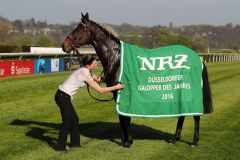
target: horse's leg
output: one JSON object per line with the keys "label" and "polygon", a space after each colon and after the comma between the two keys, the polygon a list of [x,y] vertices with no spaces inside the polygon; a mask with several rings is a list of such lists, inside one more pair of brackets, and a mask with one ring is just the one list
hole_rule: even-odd
{"label": "horse's leg", "polygon": [[122,132],[121,146],[122,144],[125,147],[130,147],[133,142],[133,138],[132,136],[130,122],[131,122],[131,118],[129,117],[124,116],[120,115],[119,114],[119,119]]}
{"label": "horse's leg", "polygon": [[200,116],[194,116],[194,133],[193,142],[191,146],[194,147],[198,145],[199,137],[199,132],[200,120]]}
{"label": "horse's leg", "polygon": [[173,139],[171,140],[170,141],[171,144],[175,144],[177,140],[178,141],[179,141],[181,136],[181,133],[184,121],[185,117],[183,116],[179,117],[178,116],[178,121],[175,134]]}
{"label": "horse's leg", "polygon": [[[119,116],[119,120],[122,133],[121,144],[122,146],[126,147],[130,147],[133,142],[133,138],[132,136],[130,122],[131,122],[131,118],[129,117],[124,116],[120,115]],[[114,90],[113,94],[115,102],[116,102],[117,94],[116,90],[115,92]]]}

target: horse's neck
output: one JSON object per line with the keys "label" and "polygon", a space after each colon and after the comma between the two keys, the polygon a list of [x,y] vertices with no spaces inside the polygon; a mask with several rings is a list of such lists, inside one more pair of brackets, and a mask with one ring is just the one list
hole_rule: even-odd
{"label": "horse's neck", "polygon": [[107,81],[107,85],[110,86],[116,84],[118,76],[119,70],[120,59],[119,48],[120,44],[118,43],[110,37],[104,33],[103,32],[101,33],[97,34],[92,44],[103,66],[105,77],[106,75]]}

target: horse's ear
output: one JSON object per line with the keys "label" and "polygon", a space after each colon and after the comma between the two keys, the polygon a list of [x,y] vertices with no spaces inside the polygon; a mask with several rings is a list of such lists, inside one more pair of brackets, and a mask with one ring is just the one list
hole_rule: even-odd
{"label": "horse's ear", "polygon": [[82,20],[87,19],[88,21],[89,17],[88,11],[85,15],[84,15],[81,11]]}
{"label": "horse's ear", "polygon": [[85,19],[89,19],[89,15],[88,12],[87,12],[84,17]]}
{"label": "horse's ear", "polygon": [[82,12],[81,13],[82,18],[84,18],[84,16]]}

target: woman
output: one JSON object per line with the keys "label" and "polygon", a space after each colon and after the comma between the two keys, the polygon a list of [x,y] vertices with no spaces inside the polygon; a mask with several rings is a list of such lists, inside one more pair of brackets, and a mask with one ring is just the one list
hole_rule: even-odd
{"label": "woman", "polygon": [[70,135],[70,147],[80,147],[80,143],[79,124],[79,120],[71,102],[71,100],[76,93],[79,88],[83,87],[87,84],[91,87],[97,91],[101,93],[110,92],[110,91],[122,89],[124,87],[120,83],[114,86],[110,87],[102,87],[95,81],[101,81],[96,77],[98,76],[91,75],[90,71],[96,68],[97,64],[97,63],[96,59],[92,56],[87,55],[83,57],[82,61],[83,67],[80,68],[75,71],[64,81],[62,85],[60,85],[55,95],[55,100],[60,109],[62,118],[62,124],[59,135],[57,144],[54,149],[58,151],[62,151],[66,150],[67,136],[69,131]]}

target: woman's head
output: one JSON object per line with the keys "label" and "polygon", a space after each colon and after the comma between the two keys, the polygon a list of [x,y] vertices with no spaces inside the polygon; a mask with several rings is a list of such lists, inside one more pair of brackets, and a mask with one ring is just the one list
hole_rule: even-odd
{"label": "woman's head", "polygon": [[83,66],[89,69],[93,69],[96,68],[97,64],[96,59],[94,56],[88,55],[84,55],[82,59],[82,62]]}

